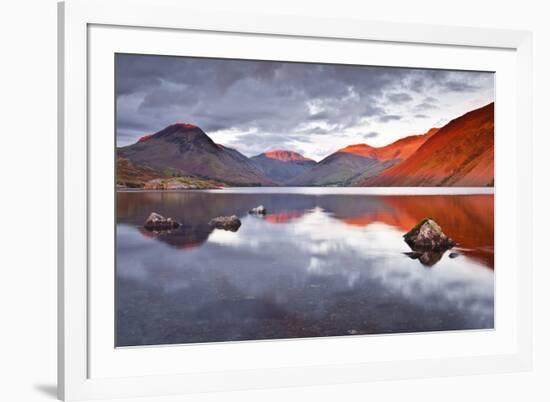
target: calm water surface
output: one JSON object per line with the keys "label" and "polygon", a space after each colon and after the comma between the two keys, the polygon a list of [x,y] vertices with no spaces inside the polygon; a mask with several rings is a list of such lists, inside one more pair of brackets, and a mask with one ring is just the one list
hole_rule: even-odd
{"label": "calm water surface", "polygon": [[[298,190],[288,194],[257,189],[236,190],[206,192],[117,192],[117,268],[116,275],[117,323],[116,346],[168,344],[327,336],[494,328],[493,214],[493,195],[400,195],[337,194],[326,190],[321,194]],[[413,259],[402,235],[424,217],[434,218],[447,234],[460,244],[458,258],[449,258],[449,251]],[[151,233],[142,228],[145,218],[154,211],[182,222],[182,227],[170,233]],[[210,228],[207,222],[214,217],[234,214],[241,218],[242,225],[236,233]],[[268,209],[266,217],[249,216],[246,211],[261,204]]]}

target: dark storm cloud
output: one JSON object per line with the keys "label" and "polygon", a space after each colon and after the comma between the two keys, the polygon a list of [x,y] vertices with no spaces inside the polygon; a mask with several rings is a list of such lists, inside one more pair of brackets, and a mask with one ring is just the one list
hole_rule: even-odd
{"label": "dark storm cloud", "polygon": [[416,105],[415,108],[416,111],[424,111],[436,109],[439,107],[434,104],[429,102],[424,101]]}
{"label": "dark storm cloud", "polygon": [[[189,122],[197,125],[210,134],[230,129],[238,133],[248,133],[244,140],[267,145],[308,141],[308,136],[332,133],[373,122],[387,122],[402,119],[391,107],[413,101],[414,92],[423,93],[430,89],[436,92],[454,91],[463,92],[475,87],[476,77],[448,71],[358,66],[271,62],[118,54],[116,59],[117,139],[121,145],[134,141],[141,135],[155,132],[174,122]],[[416,113],[436,106],[427,100],[417,105]]]}
{"label": "dark storm cloud", "polygon": [[461,92],[473,92],[478,90],[482,87],[476,83],[481,76],[488,77],[491,73],[484,73],[461,71],[433,70],[411,70],[410,78],[405,84],[406,88],[417,93],[425,93],[429,91],[435,91],[440,93]]}
{"label": "dark storm cloud", "polygon": [[392,93],[387,95],[387,97],[391,102],[398,103],[402,103],[410,101],[413,99],[412,96],[407,93],[406,93],[400,92],[402,93]]}
{"label": "dark storm cloud", "polygon": [[324,120],[326,119],[331,115],[325,111],[322,112],[320,112],[312,114],[309,117],[308,115],[308,120],[313,121],[320,120]]}
{"label": "dark storm cloud", "polygon": [[[430,110],[438,109],[437,103],[438,104],[439,103],[438,99],[432,96],[426,96],[421,103],[416,104],[414,108],[414,110],[418,112],[422,112]],[[421,113],[417,115],[423,116],[424,114]]]}
{"label": "dark storm cloud", "polygon": [[425,87],[425,82],[422,78],[416,77],[412,79],[406,84],[406,85],[408,89],[414,92],[419,93],[423,91]]}
{"label": "dark storm cloud", "polygon": [[324,128],[317,126],[301,131],[301,133],[308,134],[316,134],[321,135],[328,134],[332,132],[332,130]]}
{"label": "dark storm cloud", "polygon": [[474,85],[468,82],[456,80],[451,80],[444,83],[445,88],[449,91],[454,92],[472,92],[477,90],[481,87]]}
{"label": "dark storm cloud", "polygon": [[392,121],[396,121],[401,120],[402,116],[396,115],[381,115],[383,116],[379,116],[378,119],[381,122],[386,123]]}

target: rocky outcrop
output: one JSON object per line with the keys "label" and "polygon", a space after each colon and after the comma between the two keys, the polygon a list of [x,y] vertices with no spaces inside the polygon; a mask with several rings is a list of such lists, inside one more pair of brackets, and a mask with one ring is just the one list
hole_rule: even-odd
{"label": "rocky outcrop", "polygon": [[163,177],[162,173],[145,166],[141,166],[131,162],[125,158],[117,157],[116,162],[116,181],[117,189],[136,188],[143,188],[146,182]]}
{"label": "rocky outcrop", "polygon": [[433,220],[429,218],[425,218],[403,236],[405,241],[412,250],[421,252],[428,251],[444,251],[449,249],[456,245],[456,243],[444,233],[439,225]]}
{"label": "rocky outcrop", "polygon": [[170,230],[178,228],[180,224],[170,218],[166,218],[156,212],[152,212],[147,219],[144,224],[144,228],[151,231],[157,231]]}
{"label": "rocky outcrop", "polygon": [[250,210],[249,211],[250,214],[261,215],[266,215],[267,213],[267,212],[266,208],[262,205],[260,205],[260,206],[253,208]]}
{"label": "rocky outcrop", "polygon": [[206,180],[187,177],[176,177],[172,178],[160,178],[147,181],[144,185],[144,189],[149,190],[182,190],[205,189],[217,189],[223,187],[220,183],[210,180]]}
{"label": "rocky outcrop", "polygon": [[116,176],[116,181],[117,189],[140,188],[147,190],[176,190],[199,189],[218,189],[223,187],[223,183],[213,180],[205,179],[196,177],[184,176],[179,175],[177,171],[171,171],[168,169],[164,172],[157,171],[149,167],[136,164],[125,158],[117,157]]}
{"label": "rocky outcrop", "polygon": [[230,216],[222,216],[214,218],[209,222],[209,225],[214,227],[218,229],[221,229],[235,232],[239,229],[241,225],[241,220],[235,215]]}

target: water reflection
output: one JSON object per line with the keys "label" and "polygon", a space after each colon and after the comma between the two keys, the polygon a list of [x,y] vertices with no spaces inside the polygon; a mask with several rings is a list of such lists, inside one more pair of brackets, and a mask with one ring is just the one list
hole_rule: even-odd
{"label": "water reflection", "polygon": [[[393,196],[281,194],[240,194],[193,192],[156,193],[117,193],[117,345],[135,345],[382,333],[484,328],[493,328],[493,195],[432,196]],[[404,254],[411,251],[402,239],[402,234],[427,215],[441,224],[446,233],[461,245],[459,258],[448,258],[449,252],[428,256]],[[182,227],[169,233],[150,234],[140,229],[143,222],[152,210],[182,222]],[[213,217],[235,214],[241,218],[242,226],[237,233],[214,229],[207,224]],[[248,215],[247,211],[262,203],[269,213],[264,217]]]}
{"label": "water reflection", "polygon": [[413,260],[417,260],[423,265],[429,267],[433,266],[440,261],[445,253],[444,251],[421,251],[423,252],[415,251],[403,253]]}

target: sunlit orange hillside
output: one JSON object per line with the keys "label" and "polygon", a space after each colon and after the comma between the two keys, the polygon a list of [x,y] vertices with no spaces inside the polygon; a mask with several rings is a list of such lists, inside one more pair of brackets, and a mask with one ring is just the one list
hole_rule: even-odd
{"label": "sunlit orange hillside", "polygon": [[437,132],[438,128],[432,128],[425,134],[408,136],[383,147],[373,147],[363,143],[347,146],[326,157],[313,167],[288,182],[289,185],[322,185],[355,186],[363,182],[368,178],[376,176],[386,169],[403,161],[416,151],[421,145]]}
{"label": "sunlit orange hillside", "polygon": [[397,160],[404,160],[410,156],[426,141],[440,129],[437,128],[433,128],[424,134],[418,135],[413,135],[403,138],[385,146],[379,148],[370,146],[366,144],[360,144],[350,145],[337,151],[339,152],[348,153],[368,158],[376,159],[380,161]]}
{"label": "sunlit orange hillside", "polygon": [[312,161],[311,159],[307,158],[296,152],[286,150],[276,149],[275,150],[271,150],[264,153],[267,158],[273,159],[281,161]]}
{"label": "sunlit orange hillside", "polygon": [[404,161],[382,172],[376,177],[369,178],[360,185],[373,186],[492,186],[494,182],[494,102],[479,109],[470,112],[452,121],[443,127],[423,144],[417,151]]}

